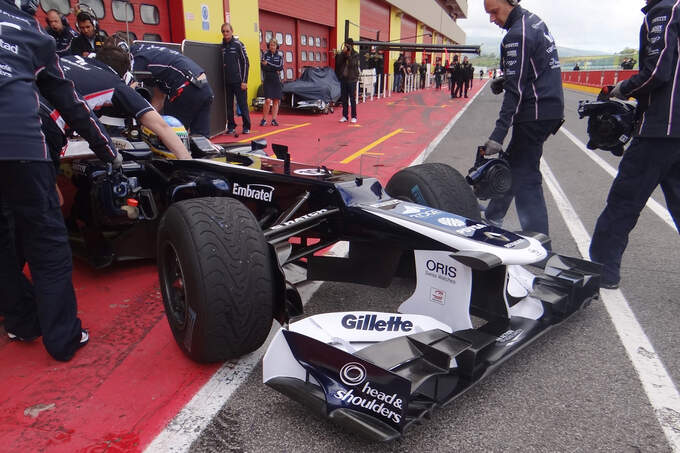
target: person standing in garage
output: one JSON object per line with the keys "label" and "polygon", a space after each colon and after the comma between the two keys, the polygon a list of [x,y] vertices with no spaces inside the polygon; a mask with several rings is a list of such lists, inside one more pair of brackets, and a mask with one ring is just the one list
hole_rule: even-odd
{"label": "person standing in garage", "polygon": [[273,37],[268,44],[268,51],[264,54],[261,62],[261,66],[264,76],[263,85],[265,101],[263,109],[263,117],[259,126],[265,126],[267,117],[270,111],[272,115],[271,126],[278,126],[277,117],[279,106],[282,96],[282,91],[280,73],[284,65],[282,56],[278,53],[279,45],[278,41]]}
{"label": "person standing in garage", "polygon": [[349,105],[351,105],[351,123],[357,123],[356,89],[359,76],[359,55],[353,48],[354,43],[352,38],[348,38],[343,47],[342,52],[336,55],[335,62],[335,71],[341,85],[341,91],[342,115],[340,122],[348,122]]}
{"label": "person standing in garage", "polygon": [[[11,340],[30,341],[40,336],[47,351],[56,360],[69,361],[77,350],[88,342],[89,336],[77,315],[77,306],[72,281],[72,261],[66,228],[60,209],[56,188],[55,168],[51,161],[39,119],[39,92],[61,111],[103,161],[119,165],[122,160],[107,135],[85,103],[75,92],[72,83],[64,78],[55,49],[55,41],[41,30],[34,16],[38,3],[30,0],[0,0],[0,15],[2,19],[2,32],[0,36],[0,175],[0,312],[5,316],[4,325]],[[24,260],[28,263],[33,283],[29,282],[22,272]]]}
{"label": "person standing in garage", "polygon": [[230,23],[224,23],[221,28],[223,38],[222,45],[222,57],[226,95],[227,111],[227,133],[231,134],[235,132],[236,126],[234,115],[234,98],[235,98],[242,117],[242,134],[250,134],[251,123],[247,101],[247,90],[249,66],[249,61],[244,44],[235,37],[233,28]]}

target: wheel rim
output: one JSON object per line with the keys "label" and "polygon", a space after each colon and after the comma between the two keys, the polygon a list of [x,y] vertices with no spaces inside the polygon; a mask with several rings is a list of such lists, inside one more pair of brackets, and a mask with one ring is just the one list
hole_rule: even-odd
{"label": "wheel rim", "polygon": [[166,243],[163,250],[163,282],[164,292],[167,298],[167,307],[168,311],[167,315],[180,330],[185,327],[187,319],[187,301],[185,280],[180,260],[175,249],[171,243]]}

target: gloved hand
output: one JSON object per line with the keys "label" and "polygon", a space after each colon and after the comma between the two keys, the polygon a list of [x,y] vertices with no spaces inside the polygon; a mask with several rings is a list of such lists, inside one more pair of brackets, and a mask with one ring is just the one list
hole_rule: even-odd
{"label": "gloved hand", "polygon": [[627,99],[627,97],[623,95],[621,88],[622,88],[623,81],[619,81],[610,93],[610,98],[615,98],[625,100]]}
{"label": "gloved hand", "polygon": [[505,81],[505,77],[501,77],[497,78],[491,82],[491,88],[492,92],[496,95],[500,94],[504,91],[504,87],[503,86]]}
{"label": "gloved hand", "polygon": [[503,151],[503,149],[502,144],[499,143],[493,140],[489,139],[485,144],[484,147],[484,151],[483,155],[486,156],[494,155],[499,153]]}
{"label": "gloved hand", "polygon": [[116,155],[116,156],[112,162],[112,167],[113,169],[117,169],[121,167],[123,162],[123,157],[121,153],[119,151]]}

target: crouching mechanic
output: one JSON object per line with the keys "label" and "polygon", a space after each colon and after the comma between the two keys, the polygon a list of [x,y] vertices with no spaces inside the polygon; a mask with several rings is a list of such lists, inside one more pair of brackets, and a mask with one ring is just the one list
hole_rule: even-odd
{"label": "crouching mechanic", "polygon": [[[29,341],[40,336],[48,353],[57,360],[66,361],[71,359],[77,350],[88,342],[89,337],[77,315],[77,306],[72,281],[72,259],[66,229],[59,205],[56,189],[55,169],[51,162],[39,120],[38,91],[56,107],[90,145],[100,159],[120,165],[120,159],[110,139],[84,101],[78,97],[71,82],[64,78],[55,49],[55,41],[41,30],[34,16],[38,2],[34,0],[0,0],[0,19],[2,26],[0,53],[0,172],[0,311],[4,316],[4,326],[11,339]],[[22,273],[24,259],[28,264],[32,278],[32,285]]]}
{"label": "crouching mechanic", "polygon": [[[129,75],[130,63],[128,54],[114,45],[106,45],[97,52],[96,59],[85,59],[79,56],[68,56],[61,59],[65,77],[73,81],[76,89],[87,101],[89,105],[98,115],[107,114],[113,116],[134,117],[141,124],[152,130],[172,153],[179,159],[191,159],[191,156],[184,145],[175,132],[144,98],[131,87],[126,84],[122,77],[128,74],[128,78],[131,82],[133,78]],[[53,113],[49,116],[58,121],[58,113]],[[46,135],[50,132],[45,128]]]}
{"label": "crouching mechanic", "polygon": [[138,43],[131,46],[130,51],[133,56],[133,71],[149,71],[154,79],[156,88],[153,103],[154,107],[165,114],[173,116],[179,119],[190,133],[210,137],[210,111],[214,96],[204,70],[191,59],[175,51],[155,44]]}
{"label": "crouching mechanic", "polygon": [[543,193],[542,178],[539,167],[544,143],[550,135],[556,133],[563,121],[564,105],[560,65],[555,43],[546,25],[539,17],[518,6],[519,0],[485,0],[484,4],[492,22],[508,31],[501,44],[501,65],[505,77],[493,82],[498,87],[497,94],[505,90],[503,102],[495,128],[486,143],[486,156],[502,152],[502,144],[512,123],[513,133],[507,151],[513,179],[511,191],[504,197],[491,200],[485,211],[485,218],[492,224],[501,225],[514,196],[520,223],[523,230],[549,234],[547,210]]}
{"label": "crouching mechanic", "polygon": [[603,288],[615,289],[619,285],[621,260],[628,241],[629,234],[635,226],[641,212],[655,188],[660,185],[665,197],[667,206],[678,230],[680,231],[680,88],[677,84],[679,59],[677,42],[680,38],[680,0],[647,0],[647,6],[642,10],[645,16],[640,35],[640,72],[627,80],[619,82],[611,93],[612,97],[623,99],[634,97],[638,100],[638,113],[641,117],[631,144],[624,154],[608,196],[606,206],[596,223],[590,248],[591,259],[604,265],[601,283]]}

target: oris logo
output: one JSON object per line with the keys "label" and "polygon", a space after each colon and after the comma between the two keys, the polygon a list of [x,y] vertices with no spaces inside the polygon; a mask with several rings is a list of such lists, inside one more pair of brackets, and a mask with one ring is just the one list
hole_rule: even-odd
{"label": "oris logo", "polygon": [[249,184],[246,186],[239,185],[238,183],[234,183],[232,193],[235,195],[268,202],[271,202],[273,197],[274,187],[266,185],[256,184]]}
{"label": "oris logo", "polygon": [[362,384],[366,377],[366,371],[363,365],[355,362],[351,362],[346,364],[341,368],[339,373],[341,381],[346,385],[351,386],[356,386]]}
{"label": "oris logo", "polygon": [[457,275],[457,270],[454,266],[441,263],[431,259],[426,262],[426,267],[428,271],[445,277],[451,278],[455,278]]}

